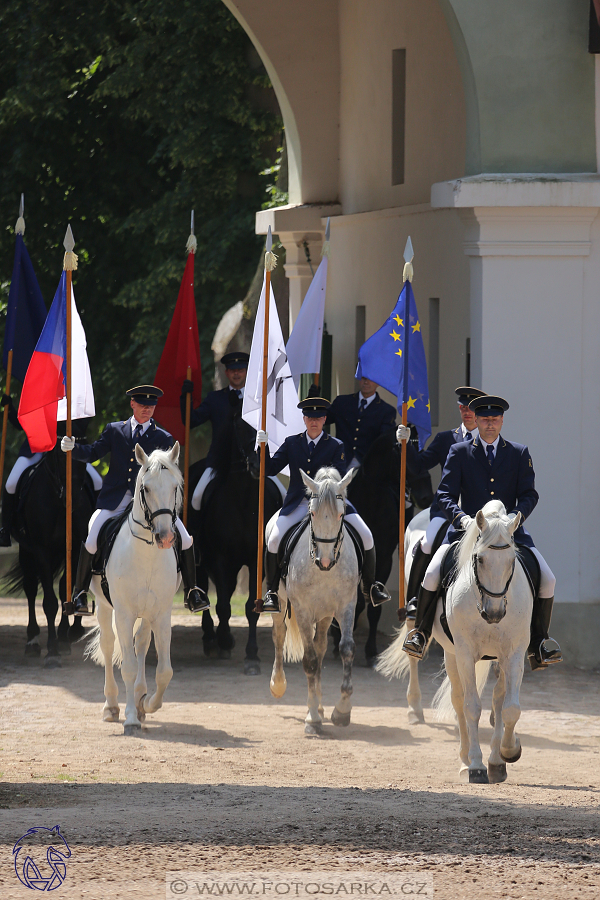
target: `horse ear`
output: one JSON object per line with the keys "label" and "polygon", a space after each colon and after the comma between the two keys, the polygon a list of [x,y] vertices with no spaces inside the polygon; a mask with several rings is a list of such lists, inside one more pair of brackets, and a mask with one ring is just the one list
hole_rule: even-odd
{"label": "horse ear", "polygon": [[346,491],[349,485],[357,473],[358,471],[358,467],[354,467],[348,471],[339,484],[339,488],[344,491]]}
{"label": "horse ear", "polygon": [[175,443],[169,452],[170,460],[175,464],[177,463],[179,458],[180,452],[180,445],[178,441],[175,441]]}
{"label": "horse ear", "polygon": [[520,525],[522,521],[522,515],[520,511],[518,511],[510,523],[508,527],[509,532],[512,536],[517,529]]}
{"label": "horse ear", "polygon": [[140,445],[136,443],[135,451],[136,459],[140,466],[146,465],[148,461],[148,456]]}
{"label": "horse ear", "polygon": [[305,485],[311,493],[319,494],[319,487],[317,483],[312,479],[300,468],[300,474]]}
{"label": "horse ear", "polygon": [[476,522],[478,527],[481,532],[485,531],[488,527],[488,523],[486,518],[482,510],[479,510],[476,515]]}

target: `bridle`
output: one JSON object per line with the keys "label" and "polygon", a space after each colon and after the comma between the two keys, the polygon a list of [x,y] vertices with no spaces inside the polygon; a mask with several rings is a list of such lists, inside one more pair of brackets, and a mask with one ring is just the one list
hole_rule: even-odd
{"label": "bridle", "polygon": [[[310,560],[315,563],[320,570],[328,572],[335,566],[339,559],[344,535],[343,529],[345,514],[345,499],[343,495],[336,494],[336,500],[342,500],[344,503],[344,510],[340,522],[340,526],[336,537],[331,539],[326,539],[315,536],[312,523],[312,516],[309,516],[310,532]],[[333,543],[332,558],[329,567],[324,567],[317,555],[317,542],[322,543]],[[318,499],[319,494],[311,494],[310,500]]]}
{"label": "bridle", "polygon": [[[177,517],[178,499],[178,493],[181,489],[181,485],[176,485],[174,505],[173,509],[167,508],[163,508],[153,511],[150,508],[146,499],[145,486],[142,480],[140,487],[140,502],[144,515],[145,523],[135,519],[132,509],[129,519],[129,525],[132,536],[150,545],[154,544],[157,533],[154,527],[154,521],[159,515],[167,514],[171,516],[172,526],[174,530]],[[132,521],[141,527],[146,531],[150,531],[152,536],[150,540],[148,540],[142,536],[135,533],[131,526]],[[167,469],[165,465],[161,465],[161,469]]]}
{"label": "bridle", "polygon": [[[493,592],[484,587],[480,581],[477,566],[477,553],[473,554],[473,565],[475,581],[480,594],[480,598],[477,602],[477,609],[486,622],[490,620],[483,606],[484,595],[494,598],[502,598],[504,614],[506,613],[506,605],[507,603],[506,596],[514,575],[516,560],[516,554],[513,560],[510,574],[503,590],[499,592]],[[502,545],[490,545],[485,549],[498,550],[504,550],[514,546],[514,542]]]}

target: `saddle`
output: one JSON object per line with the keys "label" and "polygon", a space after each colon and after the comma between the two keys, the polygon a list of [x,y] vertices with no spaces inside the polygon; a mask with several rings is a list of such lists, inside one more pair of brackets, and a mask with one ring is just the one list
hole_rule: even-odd
{"label": "saddle", "polygon": [[[301,536],[309,525],[309,515],[306,515],[300,522],[288,530],[281,541],[278,552],[278,563],[280,568],[281,578],[285,581],[289,566],[291,555],[298,543]],[[359,534],[355,528],[348,522],[344,520],[344,526],[353,543],[357,556],[359,574],[361,573],[364,559],[364,548]]]}
{"label": "saddle", "polygon": [[[451,546],[442,563],[441,570],[441,587],[442,609],[440,616],[440,623],[446,635],[452,643],[454,643],[452,634],[447,621],[446,608],[447,591],[454,581],[456,576],[455,564],[458,547],[458,542],[454,542]],[[518,546],[517,559],[524,571],[531,591],[534,598],[538,595],[541,578],[541,573],[539,563],[535,555],[528,546]],[[484,656],[483,659],[494,659],[497,657],[490,657]]]}

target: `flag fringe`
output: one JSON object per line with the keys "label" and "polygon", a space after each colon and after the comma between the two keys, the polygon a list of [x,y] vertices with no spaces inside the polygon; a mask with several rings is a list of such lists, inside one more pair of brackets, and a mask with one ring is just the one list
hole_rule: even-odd
{"label": "flag fringe", "polygon": [[190,235],[187,241],[186,248],[186,252],[195,254],[197,249],[197,240],[194,234],[190,234]]}
{"label": "flag fringe", "polygon": [[412,262],[405,262],[403,273],[403,282],[407,281],[412,282],[413,277],[414,273]]}
{"label": "flag fringe", "polygon": [[23,216],[19,216],[15,228],[15,234],[19,235],[23,235],[25,231],[25,221]]}
{"label": "flag fringe", "polygon": [[78,260],[78,256],[72,251],[66,251],[64,256],[63,269],[66,271],[73,271],[77,270]]}
{"label": "flag fringe", "polygon": [[266,271],[270,272],[274,270],[277,264],[277,256],[271,251],[267,251],[265,254],[265,267]]}

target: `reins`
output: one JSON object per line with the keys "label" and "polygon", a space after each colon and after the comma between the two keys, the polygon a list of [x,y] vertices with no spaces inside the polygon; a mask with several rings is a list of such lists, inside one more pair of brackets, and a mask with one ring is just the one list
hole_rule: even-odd
{"label": "reins", "polygon": [[[312,521],[312,515],[309,520],[310,526],[310,555],[311,561],[315,563],[320,570],[329,572],[335,566],[339,559],[344,536],[343,529],[345,514],[345,504],[344,507],[344,512],[341,517],[340,526],[336,537],[331,539],[319,538],[314,533]],[[331,563],[328,567],[324,567],[321,562],[319,557],[316,556],[317,548],[317,542],[322,543],[331,543],[334,545]],[[344,495],[336,494],[336,500],[341,500],[345,502]],[[319,494],[311,494],[311,500],[318,499]]]}
{"label": "reins", "polygon": [[[510,574],[503,590],[499,592],[493,592],[487,589],[480,581],[477,566],[477,553],[473,554],[473,565],[475,581],[480,594],[480,598],[477,602],[477,608],[482,617],[487,620],[487,615],[483,607],[483,601],[484,595],[497,599],[497,598],[503,598],[504,612],[506,612],[506,596],[514,575],[516,560],[516,554],[513,560]],[[510,549],[514,545],[514,541],[512,544],[496,545],[490,545],[485,549],[500,550]]]}

